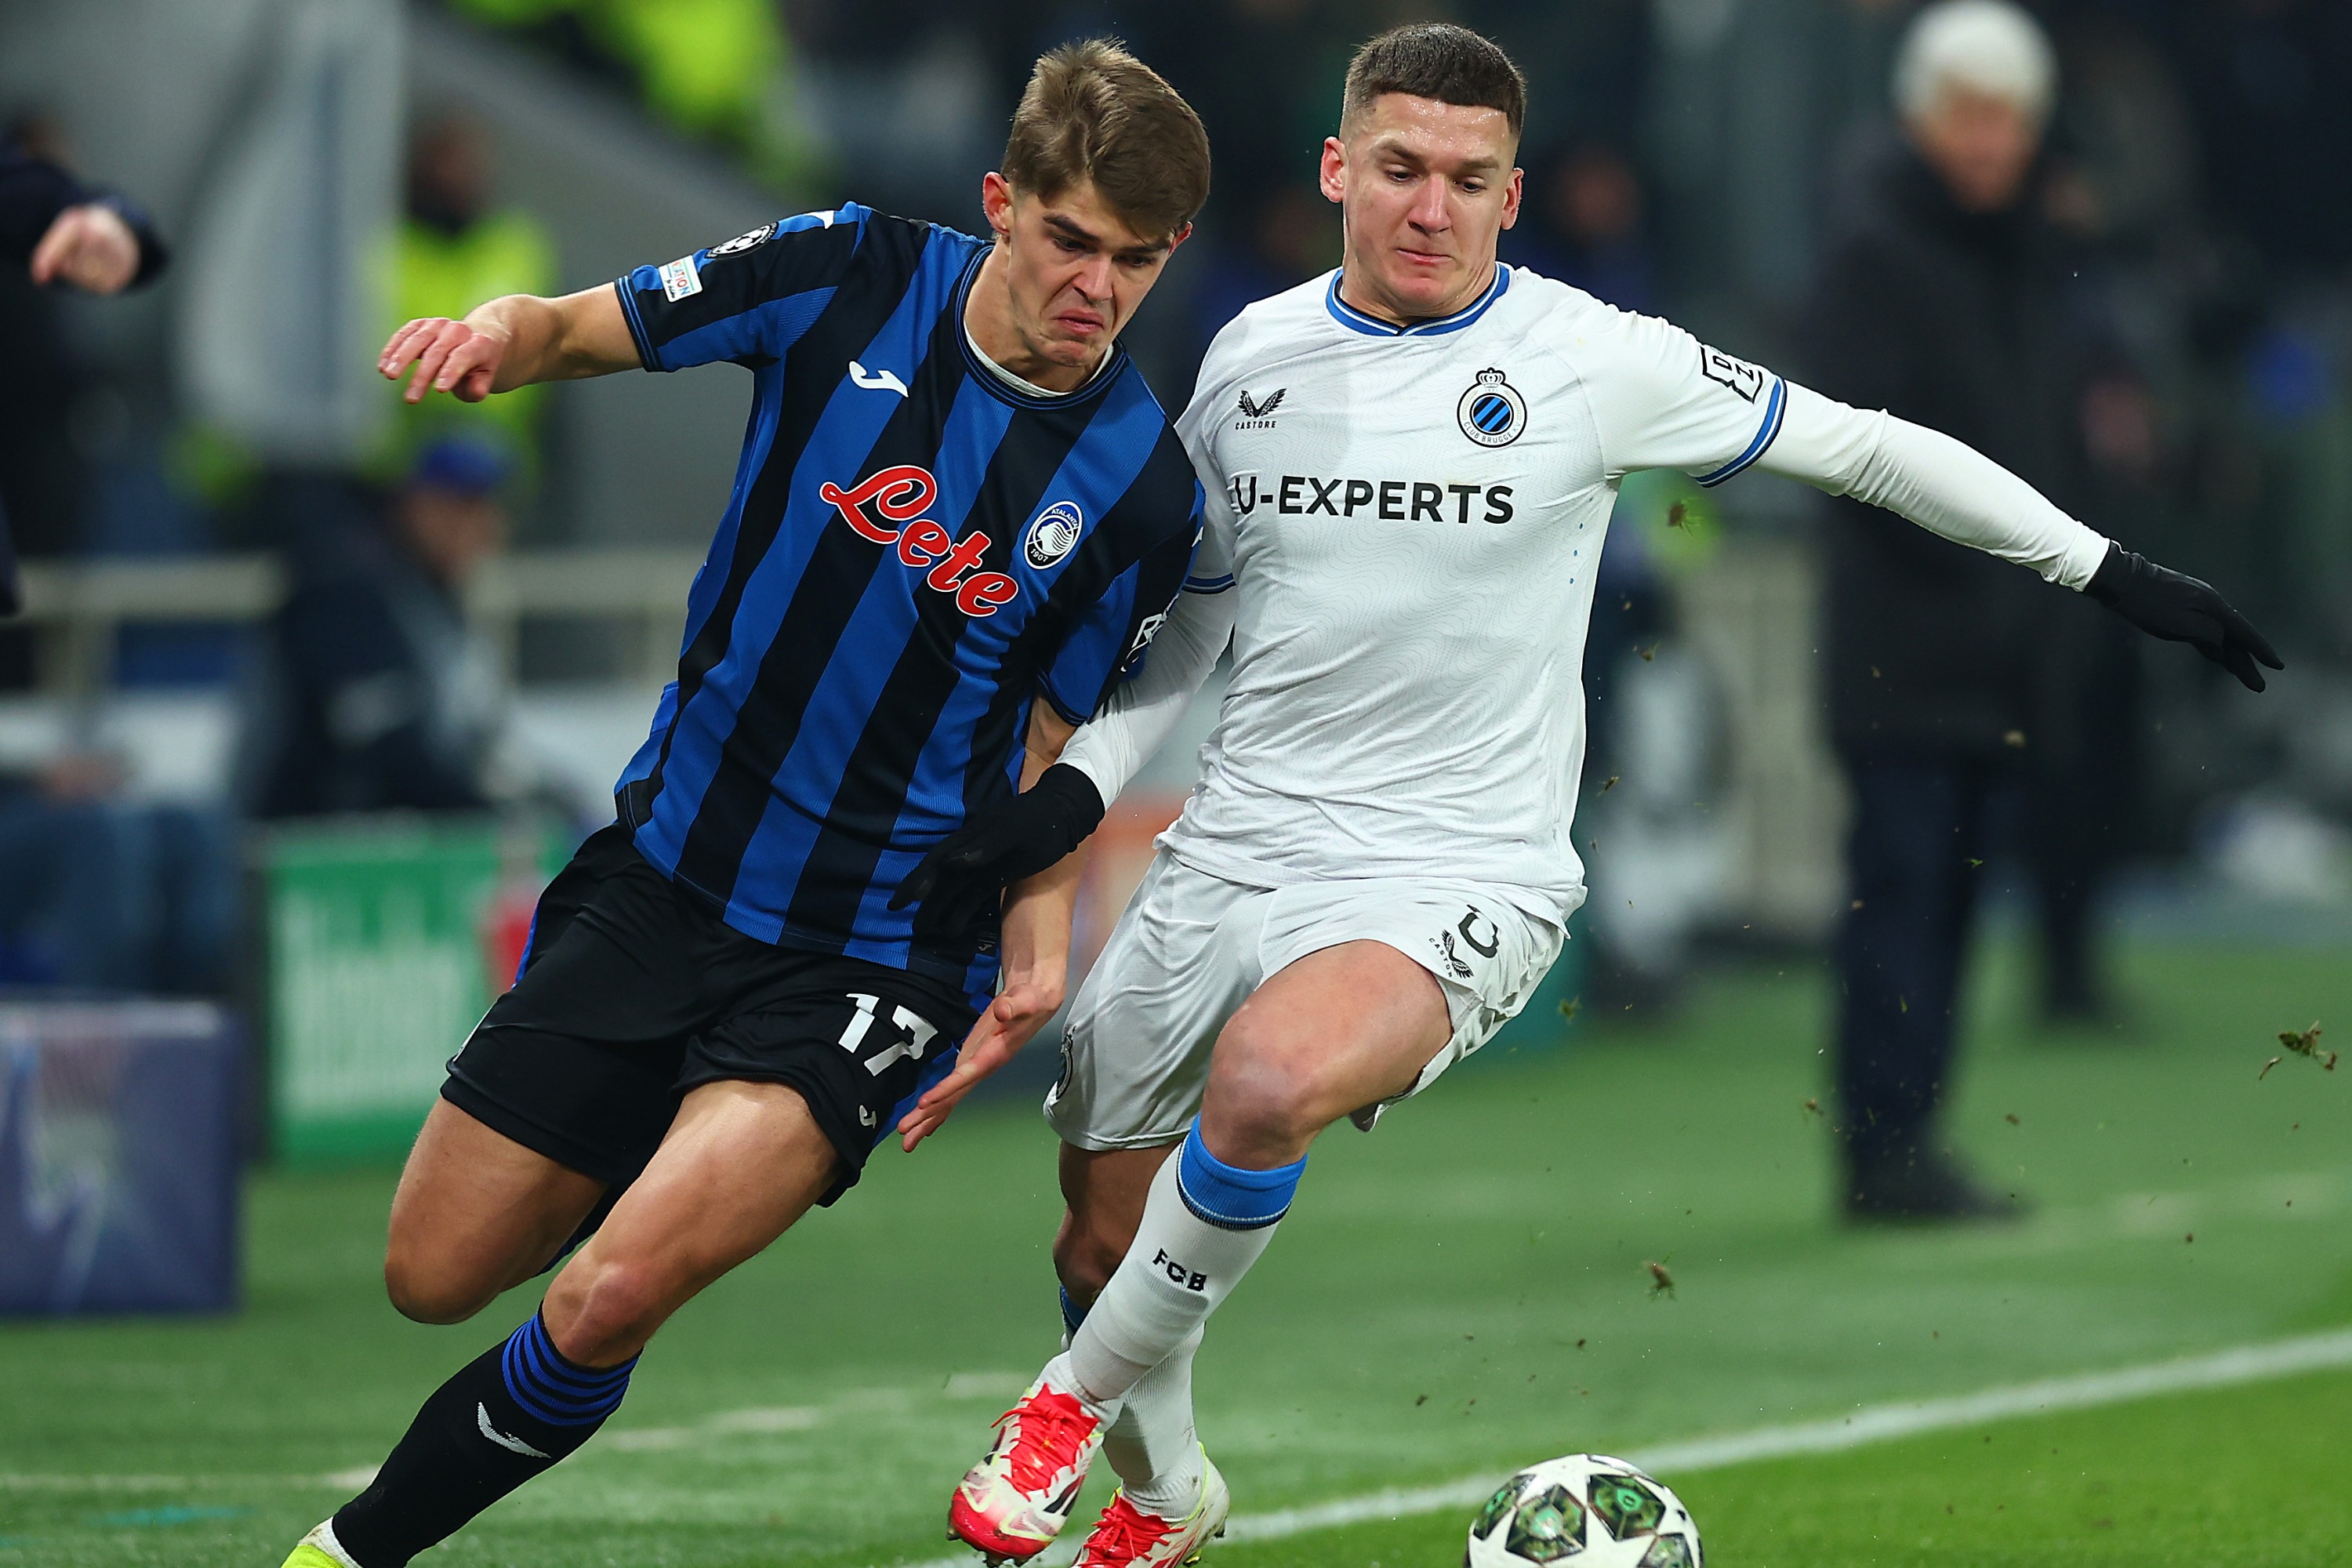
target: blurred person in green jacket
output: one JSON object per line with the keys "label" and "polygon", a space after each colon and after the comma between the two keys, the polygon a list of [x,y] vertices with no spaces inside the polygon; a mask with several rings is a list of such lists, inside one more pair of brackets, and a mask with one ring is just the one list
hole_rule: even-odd
{"label": "blurred person in green jacket", "polygon": [[747,154],[753,174],[780,188],[795,189],[809,184],[820,153],[806,131],[792,121],[793,49],[773,0],[454,0],[455,8],[487,26],[539,32],[566,52],[625,70],[647,108],[669,125],[689,135],[719,142]]}
{"label": "blurred person in green jacket", "polygon": [[[411,319],[460,314],[479,300],[516,293],[553,294],[560,282],[554,246],[543,225],[527,212],[490,203],[491,163],[487,136],[478,122],[462,112],[445,112],[423,122],[412,139],[407,173],[406,211],[391,258],[386,331]],[[519,467],[526,481],[535,473],[545,387],[535,386],[471,405],[445,398],[414,405],[401,402],[375,467],[385,475],[404,474],[435,440],[452,436],[497,447]]]}

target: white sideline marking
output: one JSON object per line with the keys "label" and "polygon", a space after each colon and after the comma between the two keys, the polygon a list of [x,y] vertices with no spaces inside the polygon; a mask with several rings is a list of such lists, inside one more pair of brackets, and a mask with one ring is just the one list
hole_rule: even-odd
{"label": "white sideline marking", "polygon": [[[1628,1457],[1636,1466],[1666,1479],[1683,1473],[1807,1454],[1835,1452],[1926,1433],[2026,1416],[2116,1405],[2165,1394],[2237,1385],[2352,1364],[2352,1329],[2213,1352],[2199,1357],[1986,1389],[1974,1394],[1903,1404],[1860,1407],[1849,1415],[1697,1438],[1635,1451]],[[1274,1540],[1349,1525],[1473,1507],[1490,1496],[1502,1478],[1486,1474],[1428,1487],[1389,1489],[1320,1504],[1234,1517],[1225,1537],[1234,1542]],[[1066,1540],[1036,1560],[1041,1568],[1059,1568],[1075,1558],[1076,1543]],[[975,1556],[966,1552],[925,1562],[916,1568],[973,1568]]]}
{"label": "white sideline marking", "polygon": [[275,1476],[216,1477],[154,1475],[97,1476],[61,1474],[0,1474],[0,1490],[28,1491],[203,1490],[235,1483],[284,1484],[289,1478]]}
{"label": "white sideline marking", "polygon": [[[2240,1385],[2309,1372],[2352,1366],[2352,1328],[2149,1364],[1991,1388],[1967,1394],[1902,1404],[1859,1407],[1848,1415],[1703,1437],[1634,1451],[1628,1457],[1643,1469],[1664,1476],[1806,1454],[1835,1452],[1916,1435],[2020,1417],[2116,1405],[2166,1394]],[[1348,1525],[1474,1506],[1491,1494],[1500,1478],[1487,1474],[1422,1488],[1392,1489],[1320,1504],[1237,1517],[1228,1526],[1227,1538],[1237,1542],[1277,1539]],[[0,1472],[0,1491],[206,1491],[259,1485],[359,1489],[373,1478],[373,1466],[328,1474],[215,1476],[27,1474]],[[812,1423],[809,1407],[774,1407],[714,1416],[711,1423],[737,1431],[798,1430]],[[1067,1539],[1035,1561],[1041,1568],[1058,1568],[1074,1558],[1077,1542]],[[932,1559],[916,1568],[974,1568],[969,1553]]]}
{"label": "white sideline marking", "polygon": [[716,1415],[693,1426],[623,1429],[613,1433],[604,1446],[615,1451],[625,1452],[677,1448],[727,1434],[764,1434],[805,1431],[824,1423],[827,1411],[816,1406],[778,1406],[751,1408]]}

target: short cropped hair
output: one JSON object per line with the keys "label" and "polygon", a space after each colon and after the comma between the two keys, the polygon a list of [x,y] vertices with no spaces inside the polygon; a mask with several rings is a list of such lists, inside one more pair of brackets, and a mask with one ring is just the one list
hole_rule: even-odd
{"label": "short cropped hair", "polygon": [[1907,120],[1933,115],[1944,92],[1955,87],[2006,101],[2038,121],[2046,120],[2057,92],[2057,59],[2047,36],[2032,16],[2011,0],[1943,0],[1924,9],[1912,23],[1901,44],[1895,69],[1894,90],[1897,110]]}
{"label": "short cropped hair", "polygon": [[1061,46],[1040,57],[1013,117],[1001,171],[1017,190],[1048,201],[1087,181],[1115,214],[1139,234],[1152,239],[1171,237],[1190,222],[1206,202],[1211,183],[1208,137],[1197,114],[1174,89],[1115,40],[1091,39]]}
{"label": "short cropped hair", "polygon": [[1343,133],[1383,94],[1398,93],[1457,106],[1492,108],[1504,113],[1512,137],[1520,135],[1525,119],[1527,89],[1524,75],[1501,47],[1475,31],[1453,24],[1423,22],[1395,26],[1368,40],[1354,55],[1345,79],[1341,119]]}

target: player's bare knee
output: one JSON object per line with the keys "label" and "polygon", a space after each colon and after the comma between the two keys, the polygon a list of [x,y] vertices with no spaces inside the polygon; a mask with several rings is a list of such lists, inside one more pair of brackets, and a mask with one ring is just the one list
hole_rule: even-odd
{"label": "player's bare knee", "polygon": [[[1238,1016],[1218,1042],[1202,1108],[1202,1128],[1218,1157],[1247,1162],[1255,1153],[1303,1147],[1329,1118],[1320,1110],[1322,1094],[1313,1054],[1296,1049],[1296,1042],[1248,1025]],[[1296,1155],[1285,1152],[1275,1159],[1277,1164]]]}
{"label": "player's bare knee", "polygon": [[673,1298],[669,1280],[661,1267],[634,1258],[583,1257],[565,1268],[550,1289],[542,1310],[551,1340],[562,1355],[583,1365],[602,1365],[635,1352],[667,1317]]}
{"label": "player's bare knee", "polygon": [[474,1316],[498,1293],[495,1284],[486,1289],[481,1282],[449,1266],[446,1260],[425,1257],[417,1247],[400,1245],[397,1238],[387,1247],[383,1273],[387,1295],[397,1312],[415,1322],[440,1325],[459,1323]]}
{"label": "player's bare knee", "polygon": [[1302,1098],[1276,1098],[1280,1089],[1267,1089],[1265,1098],[1254,1098],[1244,1085],[1233,1096],[1205,1103],[1199,1124],[1210,1152],[1227,1163],[1252,1168],[1274,1168],[1297,1159],[1322,1129],[1322,1121]]}

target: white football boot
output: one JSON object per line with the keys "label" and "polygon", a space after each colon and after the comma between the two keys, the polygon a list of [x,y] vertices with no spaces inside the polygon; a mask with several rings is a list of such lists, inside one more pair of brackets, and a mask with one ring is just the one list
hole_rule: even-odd
{"label": "white football boot", "polygon": [[1062,1531],[1103,1437],[1103,1422],[1076,1394],[1049,1387],[1042,1376],[997,1422],[998,1437],[987,1457],[966,1474],[950,1501],[950,1533],[981,1552],[992,1564],[1024,1562],[1047,1547]]}
{"label": "white football boot", "polygon": [[1082,1546],[1074,1568],[1169,1568],[1197,1563],[1209,1542],[1223,1534],[1230,1509],[1230,1493],[1215,1466],[1202,1453],[1203,1474],[1200,1498],[1192,1511],[1181,1520],[1166,1520],[1129,1503],[1123,1489],[1116,1493]]}

